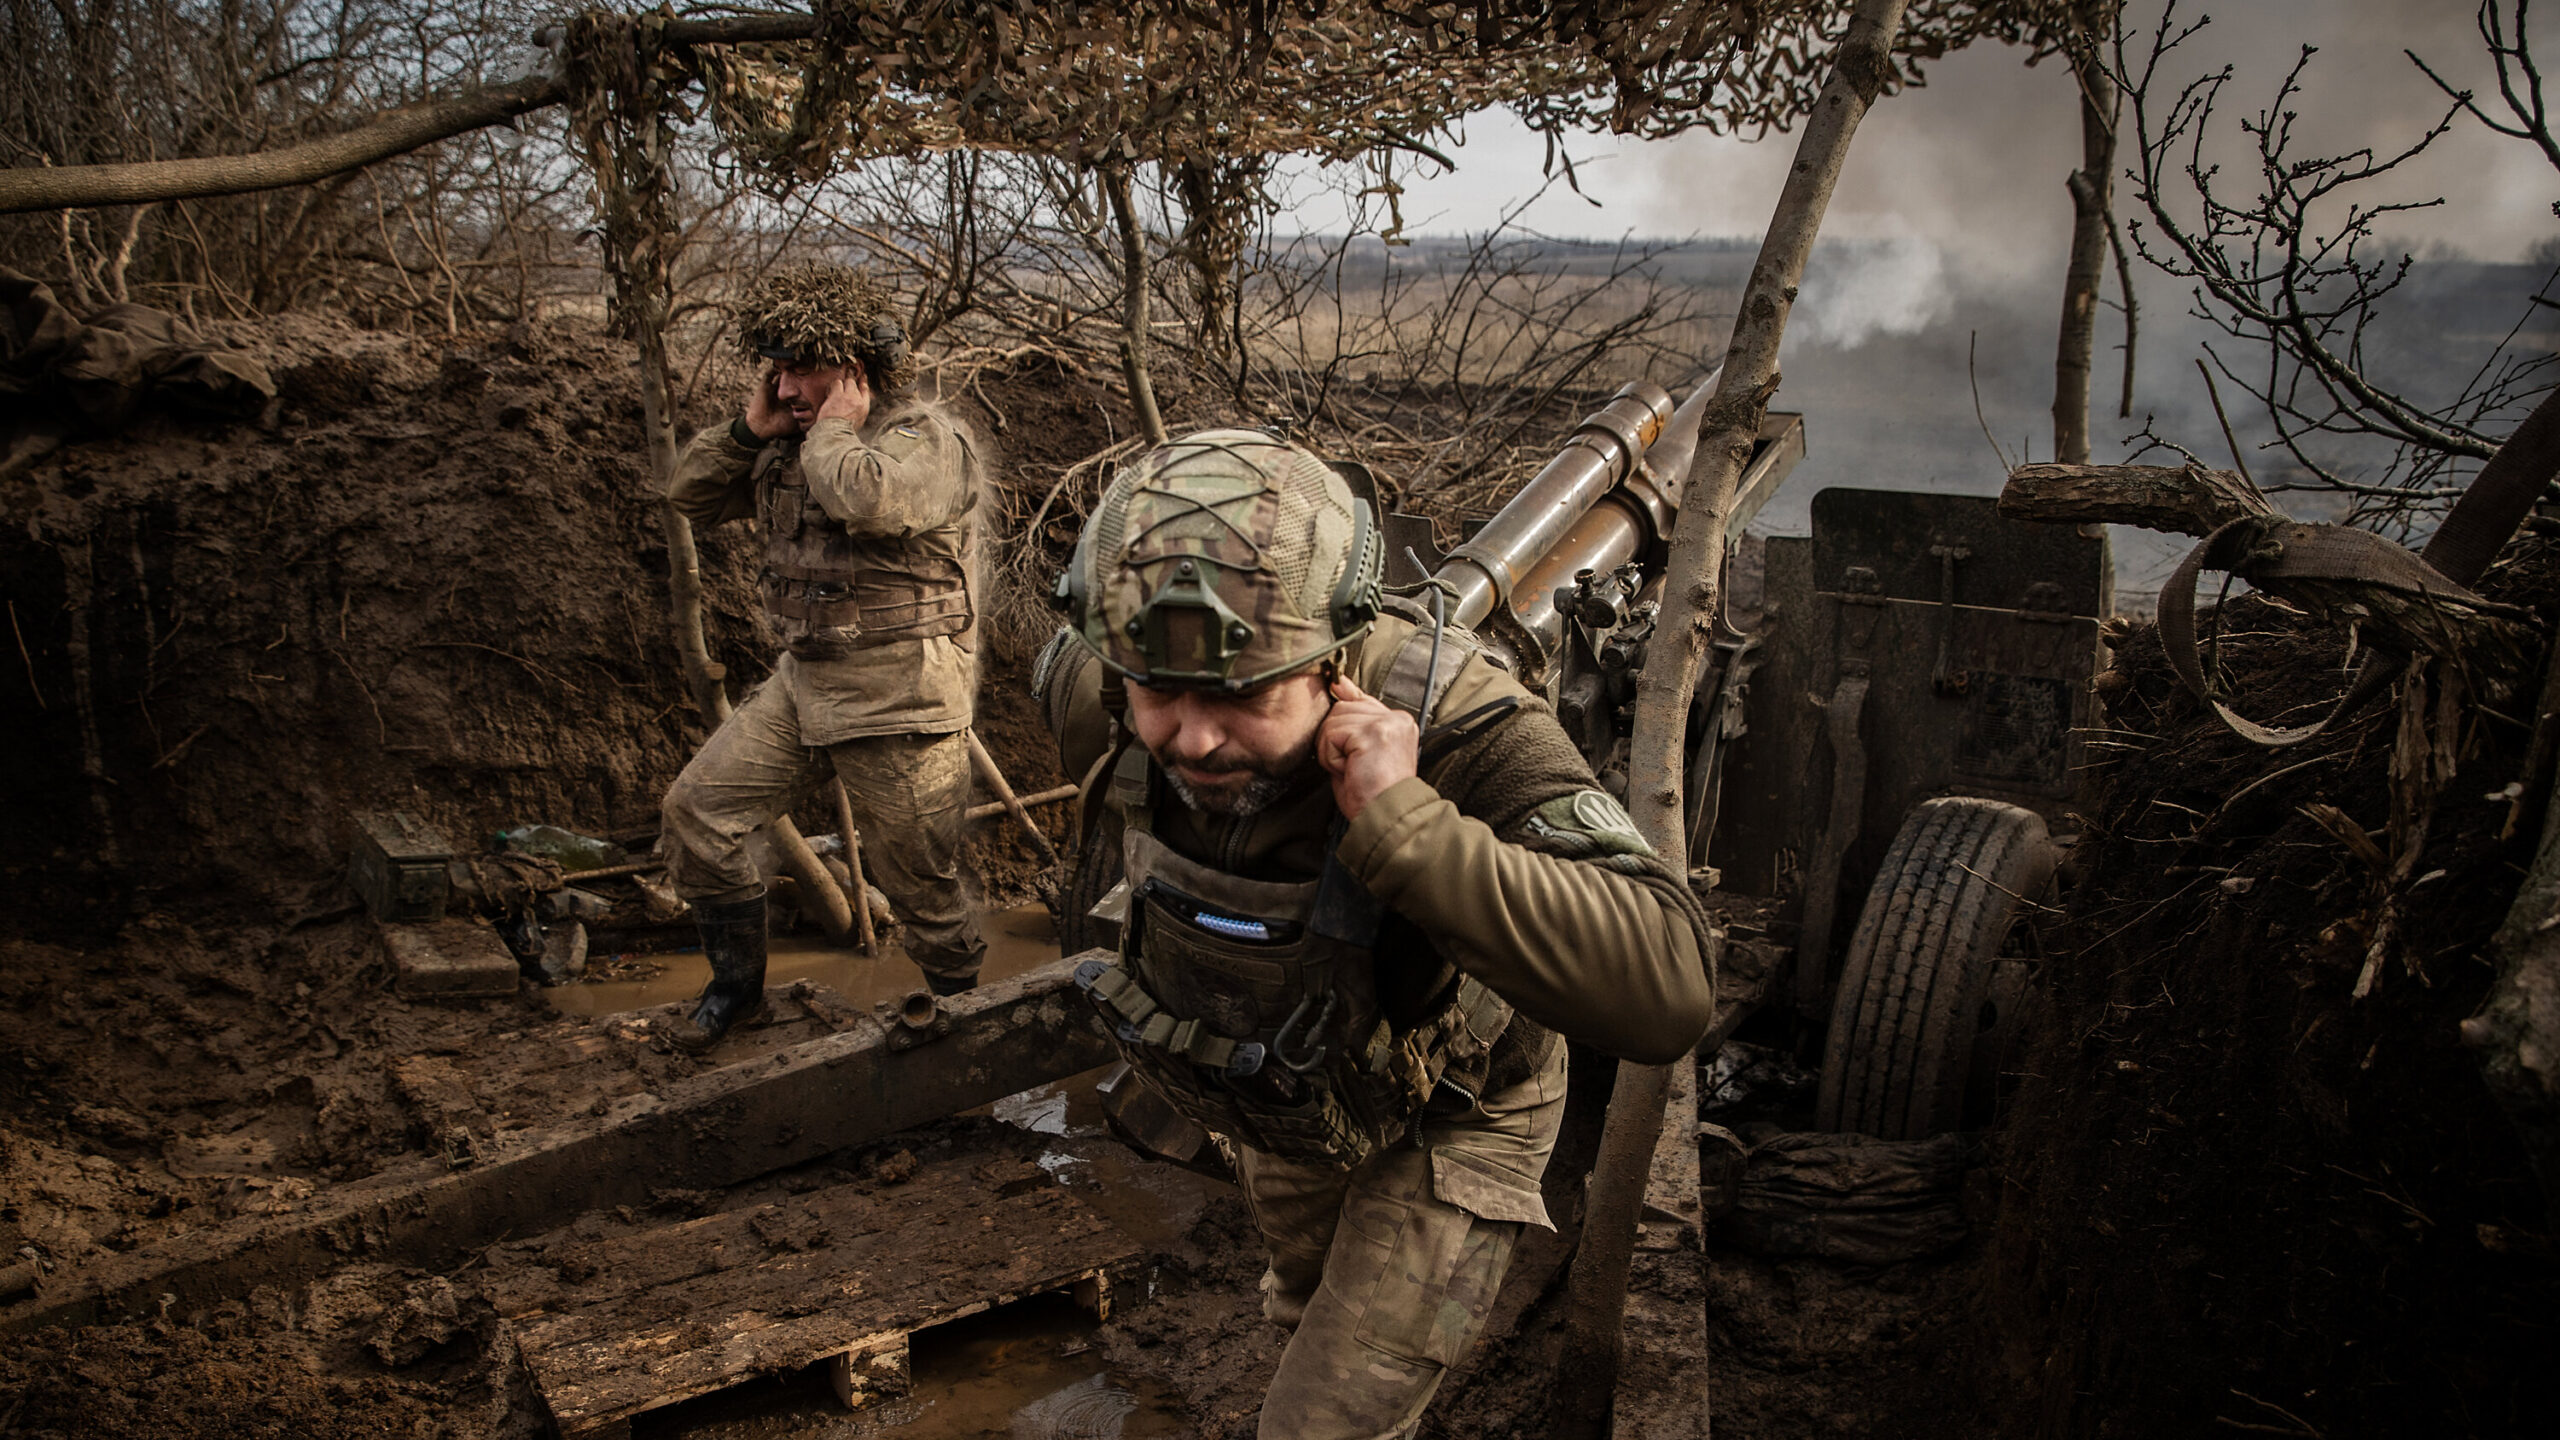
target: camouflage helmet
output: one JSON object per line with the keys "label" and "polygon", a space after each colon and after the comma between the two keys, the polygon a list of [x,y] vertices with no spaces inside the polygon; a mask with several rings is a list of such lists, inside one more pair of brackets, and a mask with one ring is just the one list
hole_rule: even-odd
{"label": "camouflage helmet", "polygon": [[1148,686],[1238,692],[1331,656],[1367,633],[1379,610],[1384,544],[1369,506],[1333,468],[1296,445],[1258,430],[1224,429],[1195,433],[1156,448],[1120,474],[1104,492],[1057,587],[1056,598],[1077,636],[1111,668]]}
{"label": "camouflage helmet", "polygon": [[887,394],[903,390],[913,381],[918,367],[889,295],[869,274],[851,267],[812,263],[778,270],[761,278],[735,306],[739,343],[749,358],[830,365],[861,362],[873,387]]}

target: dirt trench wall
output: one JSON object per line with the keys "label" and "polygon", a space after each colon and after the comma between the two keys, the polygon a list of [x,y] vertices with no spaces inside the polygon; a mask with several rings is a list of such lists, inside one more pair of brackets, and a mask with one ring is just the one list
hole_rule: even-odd
{"label": "dirt trench wall", "polygon": [[[351,810],[400,807],[421,813],[467,848],[519,818],[608,830],[648,827],[660,789],[700,735],[667,638],[665,552],[642,444],[635,369],[622,347],[576,328],[443,345],[289,316],[235,336],[276,371],[282,395],[272,426],[218,427],[154,417],[123,436],[73,444],[0,492],[0,594],[15,629],[0,677],[0,801],[19,822],[0,829],[0,878],[41,899],[35,927],[111,919],[139,897],[275,898],[344,864]],[[737,529],[703,537],[714,645],[737,676],[764,674],[766,649],[753,618],[749,541]]]}

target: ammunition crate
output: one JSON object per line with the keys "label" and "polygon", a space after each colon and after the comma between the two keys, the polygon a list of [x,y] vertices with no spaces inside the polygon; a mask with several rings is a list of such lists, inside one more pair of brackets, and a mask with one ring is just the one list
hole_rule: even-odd
{"label": "ammunition crate", "polygon": [[448,891],[447,864],[454,852],[442,835],[405,811],[356,814],[358,837],[350,862],[349,884],[375,919],[386,922],[418,922],[439,920],[445,912]]}

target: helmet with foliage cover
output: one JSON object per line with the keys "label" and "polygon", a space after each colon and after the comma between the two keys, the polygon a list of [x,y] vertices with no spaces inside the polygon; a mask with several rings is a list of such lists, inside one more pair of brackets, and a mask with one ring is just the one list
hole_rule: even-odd
{"label": "helmet with foliage cover", "polygon": [[1367,634],[1379,610],[1384,543],[1369,507],[1339,473],[1305,449],[1258,430],[1220,429],[1187,435],[1152,450],[1120,474],[1104,492],[1055,591],[1075,633],[1110,668],[1145,686],[1239,692],[1333,655]]}
{"label": "helmet with foliage cover", "polygon": [[894,394],[912,383],[918,367],[888,292],[864,271],[846,266],[812,263],[778,270],[760,279],[734,308],[740,345],[750,358],[827,365],[861,362],[874,389]]}

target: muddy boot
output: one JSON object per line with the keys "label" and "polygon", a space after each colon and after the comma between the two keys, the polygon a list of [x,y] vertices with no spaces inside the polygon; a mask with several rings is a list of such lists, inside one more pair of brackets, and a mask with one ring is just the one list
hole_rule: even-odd
{"label": "muddy boot", "polygon": [[920,967],[929,991],[936,996],[952,996],[974,989],[984,958],[983,943],[973,950],[962,950],[916,945],[909,947],[909,957]]}
{"label": "muddy boot", "polygon": [[696,903],[693,908],[714,978],[698,998],[690,1017],[673,1025],[671,1039],[678,1048],[695,1054],[708,1049],[733,1027],[762,1013],[767,962],[767,921],[765,896],[760,892],[751,898],[723,903]]}

